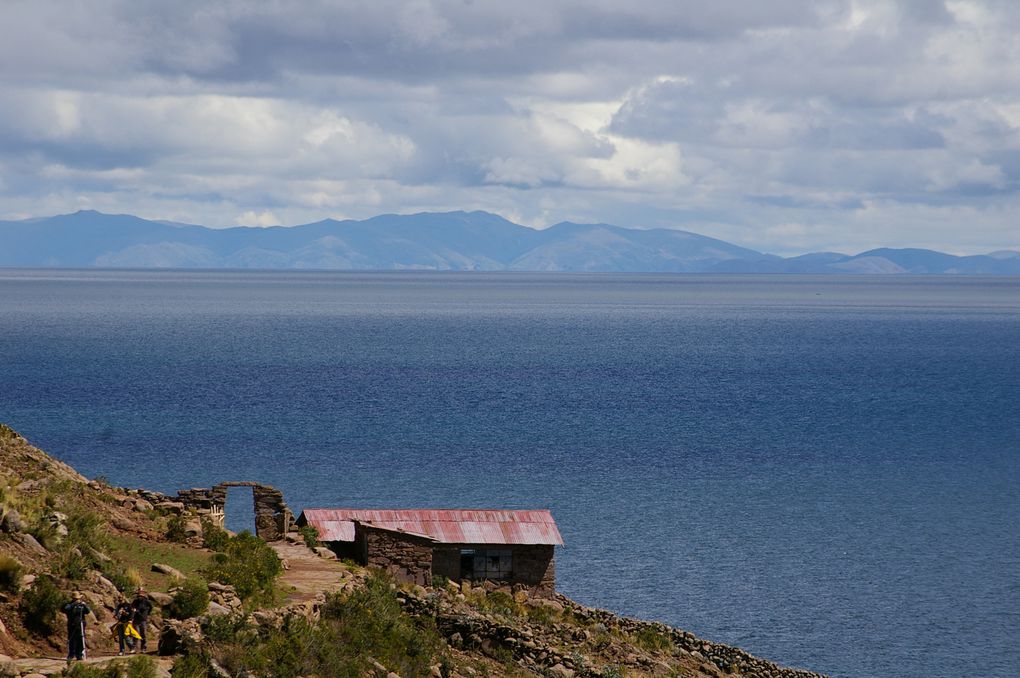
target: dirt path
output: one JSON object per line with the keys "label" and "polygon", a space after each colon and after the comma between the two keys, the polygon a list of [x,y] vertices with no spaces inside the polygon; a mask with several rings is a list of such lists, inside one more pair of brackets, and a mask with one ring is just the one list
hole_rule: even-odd
{"label": "dirt path", "polygon": [[305,546],[281,541],[270,543],[281,559],[286,560],[287,568],[279,580],[286,590],[293,589],[284,602],[283,606],[311,601],[318,593],[338,590],[345,581],[351,579],[352,575],[346,566],[338,561],[321,558]]}
{"label": "dirt path", "polygon": [[[8,661],[0,661],[0,669],[5,665],[17,671],[14,675],[40,674],[44,676],[59,675],[67,666],[66,660],[55,658],[21,658]],[[112,656],[89,656],[83,663],[97,666],[104,666],[113,663],[130,661],[132,654],[122,657]],[[169,677],[174,657],[157,657],[153,655],[148,655],[155,661],[157,669],[157,675],[161,678]]]}

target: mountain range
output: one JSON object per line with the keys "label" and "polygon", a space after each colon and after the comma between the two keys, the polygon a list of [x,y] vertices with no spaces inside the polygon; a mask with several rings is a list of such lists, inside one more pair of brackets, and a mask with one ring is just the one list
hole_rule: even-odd
{"label": "mountain range", "polygon": [[0,221],[0,267],[34,267],[335,269],[626,272],[1020,275],[1020,251],[1007,250],[974,256],[958,256],[925,249],[876,249],[854,255],[826,252],[783,258],[686,231],[667,229],[633,229],[604,224],[561,223],[539,230],[520,225],[493,214],[479,211],[377,216],[363,221],[330,219],[292,227],[238,227],[221,229],[81,210],[72,214],[15,221]]}

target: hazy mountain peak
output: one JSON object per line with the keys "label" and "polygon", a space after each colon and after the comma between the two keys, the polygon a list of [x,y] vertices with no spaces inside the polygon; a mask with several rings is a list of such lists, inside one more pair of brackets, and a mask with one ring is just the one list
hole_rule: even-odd
{"label": "hazy mountain peak", "polygon": [[0,223],[0,266],[45,267],[231,267],[276,268],[585,271],[624,272],[831,273],[1020,274],[1020,252],[1005,249],[989,255],[962,257],[919,248],[877,248],[854,256],[820,251],[785,259],[680,229],[634,229],[603,223],[560,222],[541,231],[517,224],[499,215],[479,210],[380,215],[364,220],[325,220],[289,227],[209,229],[205,227],[81,209],[76,213]]}

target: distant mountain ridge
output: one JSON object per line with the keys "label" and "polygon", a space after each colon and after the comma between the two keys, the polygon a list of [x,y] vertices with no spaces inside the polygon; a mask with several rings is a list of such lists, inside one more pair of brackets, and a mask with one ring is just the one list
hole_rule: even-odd
{"label": "distant mountain ridge", "polygon": [[88,211],[17,221],[0,221],[0,267],[247,268],[274,269],[544,271],[742,273],[1020,275],[1020,252],[1005,250],[977,256],[957,256],[929,250],[881,248],[855,255],[826,252],[783,258],[686,231],[665,229],[632,229],[606,224],[560,223],[543,230],[532,229],[483,211],[399,215],[387,214],[360,221],[329,219],[292,227],[210,229],[205,227]]}

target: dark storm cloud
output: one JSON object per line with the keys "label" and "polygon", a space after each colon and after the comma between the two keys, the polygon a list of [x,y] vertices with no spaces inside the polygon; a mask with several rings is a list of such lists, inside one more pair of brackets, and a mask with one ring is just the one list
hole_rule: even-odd
{"label": "dark storm cloud", "polygon": [[95,0],[88,3],[8,0],[0,10],[0,217],[87,207],[213,224],[296,222],[320,218],[424,209],[489,209],[538,226],[562,220],[615,220],[626,225],[683,227],[765,248],[860,248],[881,244],[916,244],[959,249],[1016,246],[1010,211],[1016,208],[1020,138],[1020,10],[1006,0],[773,0],[586,2],[299,1]]}

